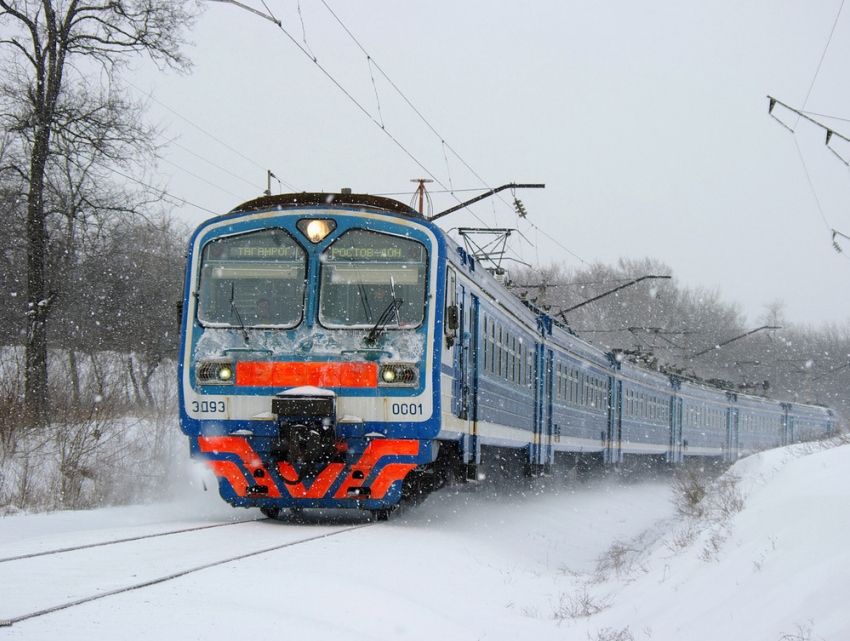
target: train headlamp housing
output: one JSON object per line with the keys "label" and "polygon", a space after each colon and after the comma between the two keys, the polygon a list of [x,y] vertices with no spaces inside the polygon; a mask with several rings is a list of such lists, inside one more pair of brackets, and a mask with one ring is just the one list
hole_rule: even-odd
{"label": "train headlamp housing", "polygon": [[416,364],[408,363],[385,363],[380,365],[378,376],[378,385],[382,387],[409,387],[413,388],[418,386],[419,371]]}
{"label": "train headlamp housing", "polygon": [[202,361],[197,364],[195,372],[196,376],[196,380],[199,385],[234,385],[236,378],[236,370],[232,361]]}
{"label": "train headlamp housing", "polygon": [[326,238],[336,227],[336,222],[331,219],[312,219],[307,218],[297,221],[296,226],[307,239],[312,243],[317,244]]}

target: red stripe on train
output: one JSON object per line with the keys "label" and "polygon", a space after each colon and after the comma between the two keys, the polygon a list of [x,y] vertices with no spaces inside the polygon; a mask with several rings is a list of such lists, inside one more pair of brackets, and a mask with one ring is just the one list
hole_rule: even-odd
{"label": "red stripe on train", "polygon": [[264,386],[287,387],[311,386],[320,387],[377,387],[377,363],[348,363],[332,362],[328,363],[302,362],[237,362],[236,380],[237,386]]}

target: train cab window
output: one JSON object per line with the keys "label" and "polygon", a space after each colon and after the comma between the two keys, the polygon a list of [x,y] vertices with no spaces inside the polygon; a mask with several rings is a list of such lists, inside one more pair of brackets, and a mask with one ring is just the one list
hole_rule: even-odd
{"label": "train cab window", "polygon": [[318,320],[324,327],[339,328],[370,328],[380,321],[385,328],[412,329],[422,325],[425,313],[428,254],[424,245],[408,238],[358,229],[353,229],[344,233],[327,248],[321,258]]}
{"label": "train cab window", "polygon": [[266,229],[259,231],[221,238],[208,242],[202,249],[197,317],[201,325],[219,327],[247,327],[266,326],[287,328],[296,326],[301,320],[304,301],[306,266],[306,251],[283,229]]}

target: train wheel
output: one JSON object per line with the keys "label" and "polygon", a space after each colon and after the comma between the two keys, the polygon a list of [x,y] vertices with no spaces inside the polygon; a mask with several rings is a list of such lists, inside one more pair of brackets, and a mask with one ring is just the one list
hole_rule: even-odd
{"label": "train wheel", "polygon": [[371,510],[372,519],[370,520],[377,521],[388,521],[391,509],[383,508],[385,509],[377,509]]}
{"label": "train wheel", "polygon": [[270,519],[277,519],[280,514],[280,508],[276,507],[261,507],[261,513]]}

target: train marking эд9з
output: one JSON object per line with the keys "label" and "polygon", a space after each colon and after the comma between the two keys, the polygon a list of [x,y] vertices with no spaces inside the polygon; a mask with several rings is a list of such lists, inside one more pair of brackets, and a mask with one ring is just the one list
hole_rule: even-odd
{"label": "train marking \u044d\u04349\u0437", "polygon": [[453,479],[476,479],[484,455],[518,459],[525,474],[536,475],[575,462],[619,463],[628,455],[654,456],[675,464],[688,455],[730,460],[755,450],[831,434],[835,430],[832,412],[821,407],[783,403],[702,386],[625,363],[577,338],[544,313],[520,302],[438,227],[398,201],[366,195],[302,193],[259,198],[202,224],[191,238],[183,303],[179,373],[181,430],[189,437],[192,456],[205,462],[218,478],[220,495],[233,506],[258,507],[273,517],[286,507],[362,508],[384,517],[402,498],[415,499]]}

